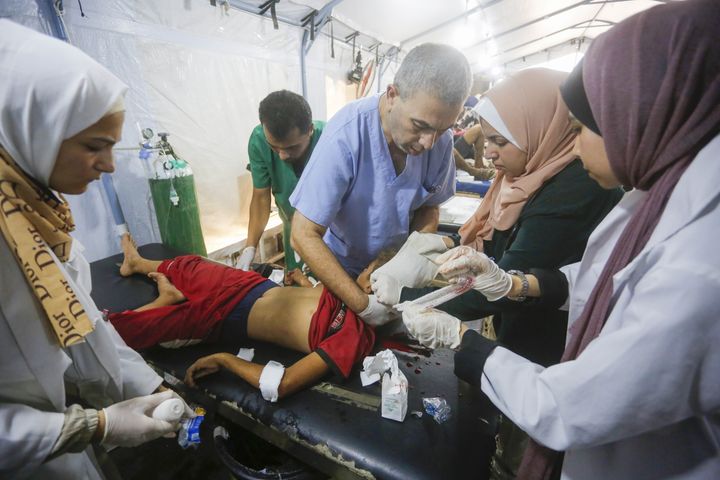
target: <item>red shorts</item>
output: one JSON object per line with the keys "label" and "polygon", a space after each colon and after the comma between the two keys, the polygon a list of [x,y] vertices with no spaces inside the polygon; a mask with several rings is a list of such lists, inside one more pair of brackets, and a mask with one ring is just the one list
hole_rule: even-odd
{"label": "red shorts", "polygon": [[335,373],[347,378],[350,374],[354,365],[370,353],[375,341],[375,333],[372,327],[366,324],[340,300],[325,288],[318,303],[318,307],[312,318],[308,336],[310,349],[320,355]]}
{"label": "red shorts", "polygon": [[254,272],[236,269],[212,262],[197,256],[181,256],[174,259],[163,261],[158,268],[158,272],[163,273],[188,300],[183,303],[140,311],[127,311],[110,314],[109,319],[128,345],[135,349],[143,349],[159,344],[176,340],[206,340],[215,327],[227,317],[235,306],[256,286],[266,281],[264,277]]}

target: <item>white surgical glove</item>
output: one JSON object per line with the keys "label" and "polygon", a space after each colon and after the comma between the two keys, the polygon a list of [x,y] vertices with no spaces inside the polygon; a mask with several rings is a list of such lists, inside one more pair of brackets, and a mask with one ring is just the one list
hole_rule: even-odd
{"label": "white surgical glove", "polygon": [[444,242],[442,236],[436,234],[413,232],[395,256],[385,264],[374,271],[371,275],[371,280],[374,276],[387,275],[397,279],[400,285],[408,287],[417,287],[426,286],[437,274],[438,266],[432,261],[441,253],[447,251],[447,247]]}
{"label": "white surgical glove", "polygon": [[411,335],[421,344],[432,349],[443,347],[448,348],[455,348],[459,346],[460,342],[460,334],[461,322],[454,317],[446,313],[436,309],[426,309],[422,307],[410,306],[402,312],[403,322]]}
{"label": "white surgical glove", "polygon": [[254,259],[256,251],[256,247],[250,246],[244,248],[236,262],[235,267],[239,269],[245,270],[249,270],[253,259]]}
{"label": "white surgical glove", "polygon": [[383,304],[390,306],[394,306],[400,302],[401,292],[403,285],[400,284],[398,280],[387,274],[381,273],[377,275],[371,275],[371,287],[378,301]]}
{"label": "white surgical glove", "polygon": [[440,266],[438,272],[449,280],[457,277],[466,276],[475,276],[484,273],[489,268],[489,263],[492,262],[486,255],[468,246],[458,246],[437,257],[434,261]]}
{"label": "white surgical glove", "polygon": [[[179,398],[173,391],[169,390],[160,393],[134,398],[117,403],[103,409],[105,420],[105,428],[102,443],[106,445],[111,445],[125,447],[133,447],[168,434],[178,430],[180,424],[152,418],[152,411],[164,401],[173,398]],[[192,415],[191,409],[186,405],[186,412],[184,416],[188,417]]]}
{"label": "white surgical glove", "polygon": [[438,257],[435,262],[441,264],[438,272],[452,282],[459,277],[474,277],[473,288],[481,293],[490,301],[495,301],[506,296],[512,287],[512,277],[501,269],[489,258],[483,253],[479,252],[468,246],[459,246]]}
{"label": "white surgical glove", "polygon": [[363,311],[359,313],[360,318],[366,323],[372,326],[378,326],[386,324],[395,318],[396,313],[390,306],[384,305],[379,302],[375,295],[368,295],[369,302],[367,307]]}

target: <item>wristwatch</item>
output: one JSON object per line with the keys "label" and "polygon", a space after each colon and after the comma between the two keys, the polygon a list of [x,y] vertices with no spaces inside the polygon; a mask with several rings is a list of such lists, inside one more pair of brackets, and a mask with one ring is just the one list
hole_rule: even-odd
{"label": "wristwatch", "polygon": [[524,272],[517,270],[509,270],[507,273],[510,275],[514,275],[518,277],[521,282],[521,291],[519,295],[514,297],[508,296],[507,299],[514,301],[521,302],[526,300],[529,289],[529,283],[526,276]]}

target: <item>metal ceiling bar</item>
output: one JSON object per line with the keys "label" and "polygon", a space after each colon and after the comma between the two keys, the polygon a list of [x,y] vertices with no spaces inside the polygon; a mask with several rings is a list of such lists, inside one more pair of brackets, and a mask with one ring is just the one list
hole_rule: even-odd
{"label": "metal ceiling bar", "polygon": [[[259,13],[257,6],[249,6],[243,2],[238,0],[228,0],[228,4],[233,8],[258,17],[266,19],[269,18],[264,14]],[[276,15],[277,21],[284,24],[297,27],[301,27],[300,23],[294,20],[280,16],[281,15]],[[266,4],[265,3],[261,5],[261,7]]]}
{"label": "metal ceiling bar", "polygon": [[270,7],[279,1],[280,0],[267,0],[267,1],[263,3],[258,7],[259,9],[259,13],[260,15],[264,15]]}
{"label": "metal ceiling bar", "polygon": [[507,61],[503,62],[504,65],[510,64],[524,58],[533,56],[541,54],[545,51],[549,51],[568,44],[572,45],[573,40],[578,43],[578,50],[582,44],[590,41],[591,39],[588,37],[579,37],[566,41],[547,47],[542,50],[537,51],[529,54],[519,56]]}
{"label": "metal ceiling bar", "polygon": [[[589,4],[600,4],[615,3],[619,3],[633,1],[635,0],[590,0]],[[652,0],[654,1],[662,3],[667,3],[668,0]]]}
{"label": "metal ceiling bar", "polygon": [[450,24],[463,19],[479,10],[489,7],[502,1],[503,0],[489,0],[488,2],[477,6],[445,21],[431,28],[414,35],[400,42],[401,49],[406,44],[426,35],[442,28]]}
{"label": "metal ceiling bar", "polygon": [[302,27],[308,27],[309,24],[310,32],[310,38],[314,43],[315,37],[316,25],[315,18],[318,12],[314,9],[308,14],[302,18],[301,23]]}
{"label": "metal ceiling bar", "polygon": [[588,4],[593,0],[582,0],[584,1],[577,2],[561,9],[552,12],[548,14],[504,31],[493,35],[488,39],[484,39],[469,46],[466,50],[488,42],[492,39],[496,39],[500,37],[522,29],[570,10],[582,5]]}
{"label": "metal ceiling bar", "polygon": [[[593,20],[587,20],[577,24],[557,30],[542,37],[531,40],[507,49],[498,54],[498,56],[505,54],[536,42],[565,31],[580,28],[586,28],[606,27],[614,25],[615,22],[600,20],[595,22],[604,22],[596,25],[585,25]],[[535,52],[528,55],[533,55]],[[514,59],[509,61],[516,60]]]}
{"label": "metal ceiling bar", "polygon": [[[334,23],[338,23],[350,29],[348,25],[330,15],[328,15],[324,22],[316,21],[317,28],[316,31],[316,35],[318,34],[323,35],[329,38],[336,38],[334,39],[348,44],[352,39],[352,35],[357,34],[357,36],[365,36],[371,39],[375,43],[372,43],[372,48],[375,48],[376,44],[383,45],[387,45],[390,47],[388,51],[396,47],[385,43],[371,36],[358,32],[353,31],[353,33],[348,35],[344,38],[339,38],[336,36],[323,32],[322,29],[329,22],[332,30]],[[369,47],[364,47],[361,45],[356,47],[356,48],[367,51],[368,53],[372,53]],[[323,23],[321,27],[321,23]]]}
{"label": "metal ceiling bar", "polygon": [[[310,40],[309,28],[303,26],[301,22],[282,17],[279,14],[277,17],[279,22],[288,25],[304,29],[301,45],[300,59],[302,91],[303,96],[307,97],[307,87],[306,56],[314,42]],[[344,0],[332,0],[316,12],[314,24],[316,28],[316,32],[315,39],[318,33],[329,36],[319,29],[330,19],[333,8]],[[250,6],[240,0],[229,0],[229,5],[236,9],[255,16],[267,19],[267,15],[261,15],[258,11],[257,6]]]}
{"label": "metal ceiling bar", "polygon": [[350,43],[350,42],[355,40],[358,35],[360,35],[360,32],[358,31],[354,31],[354,32],[348,35],[344,38],[344,42],[346,43]]}
{"label": "metal ceiling bar", "polygon": [[400,47],[392,46],[381,58],[379,63],[376,65],[377,73],[377,93],[380,93],[381,89],[381,80],[384,75],[389,67],[389,60],[398,55],[400,51]]}
{"label": "metal ceiling bar", "polygon": [[279,29],[277,13],[276,8],[276,4],[281,0],[268,0],[259,6],[259,14],[264,16],[268,9],[270,10],[272,20],[274,29],[277,30]]}
{"label": "metal ceiling bar", "polygon": [[[300,51],[301,76],[302,94],[307,100],[307,74],[306,57],[315,40],[314,32],[309,32],[308,28],[304,28]],[[312,29],[319,27],[324,25],[327,19],[332,13],[332,9],[344,0],[332,0],[318,10],[312,18]]]}
{"label": "metal ceiling bar", "polygon": [[[344,0],[332,0],[315,12],[314,21],[315,28],[317,29],[323,26],[329,19],[332,13],[332,9]],[[302,44],[304,54],[308,53],[314,42],[314,39],[311,40],[308,35],[308,29],[305,27]]]}

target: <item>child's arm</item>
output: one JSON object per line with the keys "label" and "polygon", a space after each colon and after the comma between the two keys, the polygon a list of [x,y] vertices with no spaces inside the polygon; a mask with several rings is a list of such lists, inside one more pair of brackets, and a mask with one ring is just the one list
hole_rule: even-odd
{"label": "child's arm", "polygon": [[[201,358],[188,368],[184,382],[192,387],[196,387],[195,380],[218,371],[220,368],[224,368],[240,377],[254,387],[259,389],[259,381],[264,365],[246,361],[228,353],[219,353]],[[328,364],[316,353],[312,352],[286,369],[278,389],[279,398],[294,393],[319,381],[329,370]]]}
{"label": "child's arm", "polygon": [[296,285],[301,287],[310,288],[314,287],[314,285],[308,278],[299,268],[295,268],[294,270],[286,272],[285,276],[284,285],[289,286]]}

